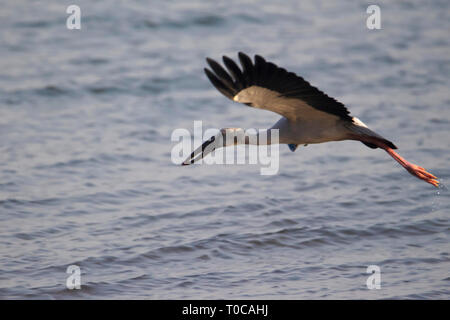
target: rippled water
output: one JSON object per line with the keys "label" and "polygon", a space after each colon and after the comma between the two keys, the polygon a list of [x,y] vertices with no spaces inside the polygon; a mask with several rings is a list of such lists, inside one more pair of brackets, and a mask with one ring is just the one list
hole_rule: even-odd
{"label": "rippled water", "polygon": [[[0,15],[0,298],[127,298],[172,299],[176,298],[367,299],[396,298],[449,298],[450,268],[449,243],[449,192],[444,183],[450,178],[449,160],[450,86],[449,1],[380,1],[382,30],[367,30],[366,25],[368,2],[288,1],[280,2],[260,1],[76,1],[82,11],[81,30],[66,30],[68,1],[23,2],[11,1],[2,4]],[[280,174],[261,177],[258,165],[175,166],[171,161],[171,132],[178,127],[193,130],[193,120],[202,120],[205,128],[237,127],[268,128],[280,117],[274,114],[234,104],[215,91],[202,72],[206,56],[218,59],[224,54],[235,57],[238,51],[260,55],[298,74],[347,105],[353,113],[378,132],[395,142],[404,158],[420,164],[442,179],[444,186],[439,190],[411,176],[384,152],[367,148],[358,142],[342,142],[300,147],[294,154],[281,145]],[[75,264],[81,268],[82,290],[66,290],[66,267]],[[381,290],[366,289],[366,267],[377,264],[381,269]]]}

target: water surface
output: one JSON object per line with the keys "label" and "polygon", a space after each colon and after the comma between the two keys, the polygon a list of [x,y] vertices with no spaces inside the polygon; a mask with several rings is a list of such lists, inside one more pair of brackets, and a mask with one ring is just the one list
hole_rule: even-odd
{"label": "water surface", "polygon": [[[396,143],[402,156],[425,167],[446,182],[450,177],[449,162],[450,86],[449,1],[381,1],[382,30],[366,29],[368,2],[290,1],[131,1],[77,1],[82,13],[81,30],[66,30],[68,1],[23,2],[11,1],[1,5],[0,19],[0,298],[89,299],[240,299],[244,298],[291,299],[448,299],[450,295],[449,219],[450,200],[447,188],[437,189],[413,177],[383,152],[349,141],[299,147],[294,154],[284,145],[280,147],[280,170],[276,176],[260,176],[258,165],[175,166],[171,161],[171,132],[178,127],[193,130],[193,120],[202,120],[205,128],[237,127],[248,128],[269,128],[280,116],[232,103],[215,90],[203,74],[204,58],[236,57],[237,52],[256,53],[296,73],[347,105],[351,112],[376,131]],[[82,290],[66,290],[67,266],[77,264],[82,270]],[[366,267],[378,264],[382,274],[381,290],[366,289]]]}

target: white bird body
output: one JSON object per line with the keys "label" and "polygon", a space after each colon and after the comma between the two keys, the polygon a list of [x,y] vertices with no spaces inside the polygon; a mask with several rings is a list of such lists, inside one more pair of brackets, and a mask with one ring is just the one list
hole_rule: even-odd
{"label": "white bird body", "polygon": [[[295,122],[289,121],[287,118],[283,117],[270,129],[279,129],[279,140],[280,144],[295,144],[299,145],[323,143],[333,141],[339,141],[348,139],[351,131],[347,128],[343,122],[338,119],[327,119],[327,121],[323,121],[316,119],[302,120]],[[323,126],[324,122],[328,125]]]}
{"label": "white bird body", "polygon": [[[279,138],[276,143],[287,144],[293,152],[298,145],[315,144],[333,141],[352,140],[360,141],[367,146],[374,149],[379,148],[383,149],[408,171],[413,175],[437,187],[439,183],[436,177],[420,167],[405,160],[393,150],[397,148],[393,143],[368,128],[360,119],[350,116],[348,110],[343,104],[328,96],[295,74],[266,61],[261,56],[255,55],[254,64],[248,56],[240,52],[238,56],[242,66],[242,71],[233,60],[224,56],[223,60],[228,72],[214,60],[206,58],[211,70],[205,68],[205,72],[210,81],[220,92],[233,101],[245,104],[251,107],[267,110],[278,113],[283,117],[270,128],[279,130]],[[222,139],[229,133],[243,132],[243,129],[227,128],[221,130],[218,136],[214,136],[197,149],[191,155],[183,164],[190,164],[203,157],[215,149],[241,143],[250,144],[275,143],[269,140],[265,142],[247,137],[239,141],[235,139]]]}

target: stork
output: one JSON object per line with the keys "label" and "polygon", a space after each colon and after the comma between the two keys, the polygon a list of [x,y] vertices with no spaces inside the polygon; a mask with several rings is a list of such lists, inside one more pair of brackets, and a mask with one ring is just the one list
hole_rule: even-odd
{"label": "stork", "polygon": [[[218,63],[210,58],[206,59],[210,69],[204,68],[206,75],[216,89],[229,99],[253,107],[273,111],[283,117],[268,130],[279,129],[279,140],[273,143],[287,144],[291,151],[295,151],[299,145],[306,145],[333,141],[352,140],[360,141],[369,148],[375,149],[380,148],[384,150],[411,174],[416,177],[438,187],[439,183],[437,177],[428,172],[424,168],[407,161],[393,150],[398,148],[390,141],[368,128],[360,119],[353,117],[344,105],[311,85],[301,77],[280,67],[258,55],[254,56],[254,63],[245,53],[239,52],[238,56],[242,69],[231,59],[224,55],[223,60],[226,70]],[[226,134],[233,134],[242,129],[236,128],[223,128],[217,135],[206,141],[189,156],[182,164],[187,165],[201,159],[214,150],[220,148],[238,144],[271,144],[270,139],[262,142],[262,139],[251,139],[247,137],[239,142],[235,140],[225,139]]]}

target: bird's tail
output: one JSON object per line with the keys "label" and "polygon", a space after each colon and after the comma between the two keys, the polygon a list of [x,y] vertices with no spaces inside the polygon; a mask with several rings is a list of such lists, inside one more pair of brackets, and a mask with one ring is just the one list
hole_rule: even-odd
{"label": "bird's tail", "polygon": [[397,149],[397,147],[390,141],[373,131],[368,128],[359,118],[353,117],[351,123],[346,124],[346,127],[350,130],[352,138],[353,139],[360,141],[364,144],[370,148],[375,149],[381,147],[377,144],[368,141],[374,139],[380,142],[392,149]]}
{"label": "bird's tail", "polygon": [[407,170],[410,174],[431,184],[436,187],[440,185],[437,177],[430,173],[425,170],[424,168],[409,162],[406,160],[393,150],[397,148],[393,143],[369,129],[363,122],[358,119],[354,117],[353,122],[346,127],[351,130],[351,139],[360,141],[366,145],[371,148],[380,148],[384,150],[395,160]]}

